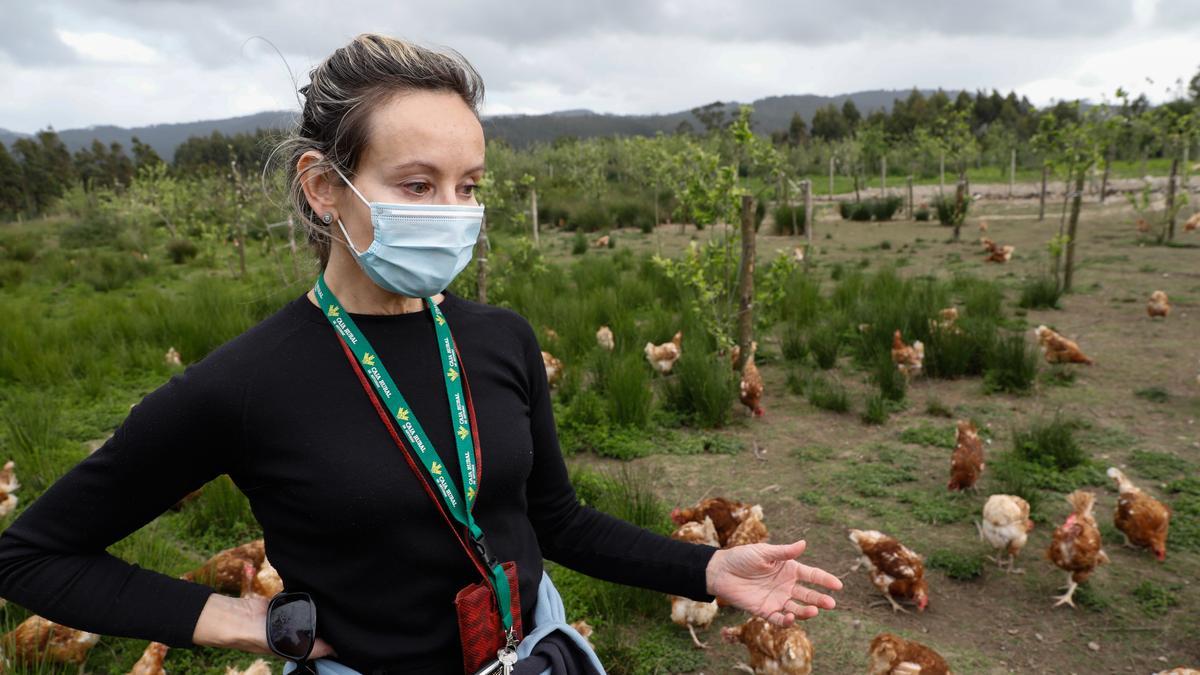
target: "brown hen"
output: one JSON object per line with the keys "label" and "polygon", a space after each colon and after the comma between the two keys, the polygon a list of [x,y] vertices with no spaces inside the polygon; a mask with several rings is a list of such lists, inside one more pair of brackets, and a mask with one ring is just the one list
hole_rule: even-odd
{"label": "brown hen", "polygon": [[974,424],[965,420],[959,420],[957,424],[956,447],[952,454],[952,458],[950,478],[948,485],[948,490],[956,490],[973,489],[985,467],[983,443]]}
{"label": "brown hen", "polygon": [[868,675],[949,675],[951,672],[947,663],[943,657],[931,648],[918,642],[905,640],[893,634],[881,633],[872,640],[869,650]]}
{"label": "brown hen", "polygon": [[1089,492],[1077,490],[1066,497],[1072,508],[1072,512],[1061,527],[1055,530],[1047,556],[1053,563],[1068,574],[1067,592],[1061,596],[1057,596],[1055,606],[1067,604],[1074,608],[1073,595],[1078,585],[1085,581],[1098,566],[1109,562],[1108,556],[1102,549],[1101,537],[1093,513],[1095,495]]}
{"label": "brown hen", "polygon": [[915,602],[919,611],[924,611],[928,603],[928,585],[924,577],[923,558],[893,538],[878,531],[850,529],[849,539],[857,545],[862,555],[852,571],[866,564],[872,582],[895,611],[905,611],[895,599],[898,598]]}
{"label": "brown hen", "polygon": [[741,625],[722,628],[721,634],[727,643],[741,643],[747,648],[750,658],[750,665],[738,664],[737,668],[760,675],[808,675],[812,672],[813,646],[801,624],[797,622],[786,628],[778,627],[759,617],[753,617]]}
{"label": "brown hen", "polygon": [[1130,481],[1118,468],[1110,467],[1107,471],[1107,475],[1117,482],[1119,494],[1117,506],[1114,512],[1114,525],[1125,537],[1127,545],[1132,545],[1149,548],[1160,562],[1165,560],[1169,523],[1172,513],[1170,508],[1144,492]]}

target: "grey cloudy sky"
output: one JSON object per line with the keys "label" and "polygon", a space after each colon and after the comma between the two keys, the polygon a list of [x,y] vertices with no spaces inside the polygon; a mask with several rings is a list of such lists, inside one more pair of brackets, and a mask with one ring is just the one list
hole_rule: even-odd
{"label": "grey cloudy sky", "polygon": [[718,99],[747,101],[770,95],[811,93],[832,95],[866,89],[922,87],[1014,89],[1039,104],[1062,98],[1100,99],[1120,86],[1161,101],[1178,78],[1189,79],[1200,65],[1200,3],[1195,0],[907,0],[802,0],[734,3],[727,0],[610,0],[602,3],[553,0],[386,2],[247,0],[0,0],[0,128],[29,133],[49,125],[62,129],[101,124],[127,126],[228,117],[267,110],[296,108],[295,88],[281,59],[255,35],[267,38],[281,51],[301,85],[313,65],[360,32],[378,32],[460,50],[481,70],[487,86],[485,113],[540,112],[579,108],[616,113],[671,112]]}

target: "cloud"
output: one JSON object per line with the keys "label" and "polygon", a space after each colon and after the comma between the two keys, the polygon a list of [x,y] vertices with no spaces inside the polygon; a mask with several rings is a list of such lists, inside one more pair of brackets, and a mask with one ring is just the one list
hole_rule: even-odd
{"label": "cloud", "polygon": [[[553,0],[478,1],[331,3],[326,0],[269,0],[247,3],[236,0],[50,0],[13,7],[0,26],[0,64],[7,57],[15,66],[0,68],[0,88],[17,95],[0,98],[0,126],[29,132],[51,122],[58,128],[104,123],[126,125],[233,116],[270,108],[296,108],[296,91],[314,65],[362,31],[371,31],[460,50],[481,72],[487,85],[485,109],[490,112],[544,112],[578,107],[617,113],[671,112],[718,99],[748,101],[763,96],[799,93],[836,94],[880,88],[1014,89],[1038,103],[1070,96],[1099,97],[1122,85],[1162,101],[1166,84],[1192,76],[1197,65],[1186,58],[1200,37],[1200,4],[1192,0],[1093,0],[1085,5],[1065,0],[1025,0],[946,3],[941,0],[860,0],[854,3],[687,0],[612,0],[600,3],[569,3]],[[282,52],[287,65],[266,44],[250,38],[261,35]],[[1145,75],[1161,84],[1144,85]]]}
{"label": "cloud", "polygon": [[59,38],[54,29],[52,16],[39,4],[31,2],[10,3],[0,14],[0,53],[18,67],[33,66],[53,66],[71,64],[77,61],[74,51]]}

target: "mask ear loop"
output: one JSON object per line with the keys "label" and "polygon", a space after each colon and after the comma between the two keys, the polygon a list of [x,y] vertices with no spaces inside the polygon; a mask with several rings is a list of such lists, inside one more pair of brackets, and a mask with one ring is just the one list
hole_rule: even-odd
{"label": "mask ear loop", "polygon": [[[353,184],[342,173],[335,163],[331,162],[330,165],[339,176],[366,205],[371,209],[371,204]],[[360,253],[352,241],[339,215],[337,222],[345,238],[347,244],[353,253],[357,256],[363,255],[365,251]]]}

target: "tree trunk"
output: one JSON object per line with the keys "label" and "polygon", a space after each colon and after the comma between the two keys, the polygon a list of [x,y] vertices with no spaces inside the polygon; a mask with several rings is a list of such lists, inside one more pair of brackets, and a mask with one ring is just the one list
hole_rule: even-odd
{"label": "tree trunk", "polygon": [[1102,205],[1105,202],[1110,174],[1111,164],[1116,146],[1110,145],[1106,150],[1103,170],[1099,200]]}
{"label": "tree trunk", "polygon": [[813,254],[813,234],[815,225],[814,220],[814,209],[812,184],[811,180],[805,180],[803,186],[804,208],[804,228],[806,240],[806,244],[804,260],[804,266],[806,273],[809,268],[811,259]]}
{"label": "tree trunk", "polygon": [[475,256],[477,263],[477,301],[482,304],[487,304],[487,287],[488,255],[490,248],[490,243],[487,236],[487,218],[485,213],[482,221],[480,230],[475,247]]}
{"label": "tree trunk", "polygon": [[881,190],[880,194],[881,198],[886,196],[887,163],[886,156],[882,156],[881,159]]}
{"label": "tree trunk", "polygon": [[908,219],[912,220],[914,217],[914,200],[913,177],[914,176],[910,175],[907,178],[908,209]]}
{"label": "tree trunk", "polygon": [[540,247],[539,221],[538,214],[538,205],[536,188],[531,188],[531,206],[532,226],[533,236],[535,247]]}
{"label": "tree trunk", "polygon": [[1049,166],[1043,163],[1041,185],[1039,200],[1039,213],[1038,218],[1039,222],[1044,221],[1045,213],[1045,205],[1046,203]]}
{"label": "tree trunk", "polygon": [[735,369],[740,371],[751,352],[750,349],[753,338],[753,282],[755,261],[754,201],[751,196],[745,194],[742,198],[741,219],[742,255],[740,269],[739,288],[740,307],[738,317],[738,342],[740,353]]}
{"label": "tree trunk", "polygon": [[1068,226],[1063,288],[1063,292],[1068,292],[1072,289],[1074,266],[1074,256],[1078,224],[1081,208],[1086,168],[1080,167],[1077,174],[1071,207],[1071,213]]}
{"label": "tree trunk", "polygon": [[834,181],[835,159],[832,155],[829,162],[829,195],[830,201],[834,201]]}
{"label": "tree trunk", "polygon": [[943,150],[940,156],[939,167],[939,196],[944,195],[945,177],[945,154]]}
{"label": "tree trunk", "polygon": [[238,245],[240,272],[240,277],[244,279],[246,275],[246,263],[245,250],[247,234],[247,229],[243,218],[239,218],[239,230]]}
{"label": "tree trunk", "polygon": [[1172,160],[1166,194],[1167,236],[1166,241],[1173,241],[1175,232],[1176,212],[1175,206],[1176,196],[1176,185],[1179,163],[1179,158],[1175,156]]}
{"label": "tree trunk", "polygon": [[854,182],[855,200],[856,203],[861,201],[859,190],[859,177],[858,172],[855,172],[854,178]]}

